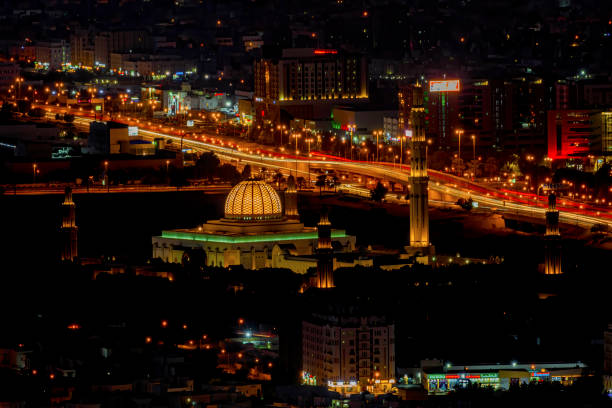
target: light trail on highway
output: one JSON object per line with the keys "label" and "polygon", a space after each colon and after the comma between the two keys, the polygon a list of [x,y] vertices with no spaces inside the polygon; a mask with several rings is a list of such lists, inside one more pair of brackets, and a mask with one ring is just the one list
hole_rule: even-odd
{"label": "light trail on highway", "polygon": [[[387,163],[378,163],[354,161],[327,155],[318,155],[316,159],[277,153],[267,151],[263,148],[241,148],[236,144],[222,142],[214,143],[221,137],[201,134],[199,137],[213,141],[209,142],[188,137],[141,128],[142,122],[132,123],[128,118],[128,123],[139,125],[139,135],[149,139],[161,138],[175,142],[185,148],[201,151],[215,152],[221,160],[238,162],[268,168],[277,169],[286,173],[307,176],[309,181],[312,173],[311,168],[357,174],[368,177],[384,179],[405,184],[409,183],[409,166],[400,167]],[[546,210],[546,202],[541,198],[534,198],[529,194],[496,190],[443,172],[429,170],[430,181],[428,189],[457,198],[471,198],[479,204],[501,212],[511,212],[528,217],[543,217]],[[561,222],[589,227],[596,225],[604,225],[612,229],[612,215],[606,209],[574,208],[565,200],[560,200],[562,204],[558,206]],[[74,123],[83,126],[88,126],[93,119],[76,112]],[[47,113],[47,117],[55,117],[53,113]],[[42,104],[42,108],[50,108]]]}

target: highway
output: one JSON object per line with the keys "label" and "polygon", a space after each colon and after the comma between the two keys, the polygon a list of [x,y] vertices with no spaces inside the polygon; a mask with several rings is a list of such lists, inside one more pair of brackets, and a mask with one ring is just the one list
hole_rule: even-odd
{"label": "highway", "polygon": [[[144,122],[123,118],[122,122],[139,127],[139,135],[148,139],[162,138],[173,141],[172,146],[181,146],[198,151],[213,151],[224,161],[244,164],[271,169],[277,169],[286,174],[294,174],[311,180],[318,175],[312,171],[316,169],[331,171],[341,174],[349,174],[376,179],[384,179],[407,185],[409,181],[409,166],[400,167],[391,163],[354,161],[326,155],[314,155],[310,158],[306,157],[279,153],[253,143],[222,140],[218,135],[177,135],[173,128],[157,126],[160,130],[146,129]],[[507,190],[499,190],[442,172],[429,170],[430,184],[429,182],[430,199],[442,202],[452,202],[459,198],[472,198],[480,208],[488,208],[500,212],[510,212],[529,217],[543,217],[547,206],[547,197]],[[608,208],[596,207],[560,198],[557,207],[560,211],[560,219],[562,223],[577,225],[587,228],[600,224],[612,229],[612,214]],[[342,180],[346,190],[359,194],[363,193],[358,185],[362,180]],[[76,112],[74,124],[83,129],[88,129],[91,118]],[[65,112],[65,108],[58,108],[40,105],[48,110],[47,116],[53,119],[56,112]],[[393,200],[397,193],[388,194],[388,199]]]}

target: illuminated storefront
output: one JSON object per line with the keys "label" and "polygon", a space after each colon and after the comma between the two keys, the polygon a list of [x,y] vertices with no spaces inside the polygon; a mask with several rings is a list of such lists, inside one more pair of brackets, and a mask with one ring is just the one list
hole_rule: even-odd
{"label": "illuminated storefront", "polygon": [[510,365],[478,366],[463,367],[456,369],[448,367],[446,372],[441,373],[423,372],[423,386],[430,394],[444,394],[455,389],[477,384],[482,387],[489,387],[496,390],[507,390],[514,386],[518,386],[535,382],[556,382],[565,385],[571,385],[577,379],[584,376],[586,366],[581,363],[533,364],[520,364],[514,363]]}

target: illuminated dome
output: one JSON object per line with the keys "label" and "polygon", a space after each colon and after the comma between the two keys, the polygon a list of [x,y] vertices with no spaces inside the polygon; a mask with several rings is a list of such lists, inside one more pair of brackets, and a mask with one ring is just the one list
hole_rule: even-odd
{"label": "illuminated dome", "polygon": [[276,191],[269,185],[263,181],[257,180],[248,180],[240,183],[233,188],[228,195],[225,202],[225,218],[247,221],[253,221],[277,219],[282,219],[282,210],[280,198]]}

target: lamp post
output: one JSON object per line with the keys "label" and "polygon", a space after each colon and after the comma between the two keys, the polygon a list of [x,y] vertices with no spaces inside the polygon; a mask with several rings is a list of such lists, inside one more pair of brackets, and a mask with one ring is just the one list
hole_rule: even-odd
{"label": "lamp post", "polygon": [[109,192],[109,186],[108,169],[108,161],[106,161],[104,162],[105,172],[105,181],[107,188],[107,192]]}
{"label": "lamp post", "polygon": [[454,131],[458,136],[458,158],[461,159],[461,153],[460,149],[461,145],[461,137],[464,132],[464,130],[460,129],[458,129]]}
{"label": "lamp post", "polygon": [[376,160],[378,163],[379,159],[379,136],[383,135],[382,134],[382,130],[376,130],[373,132],[376,137],[376,147],[377,145],[376,154]]}
{"label": "lamp post", "polygon": [[33,184],[37,183],[36,182],[37,165],[36,163],[33,163]]}
{"label": "lamp post", "polygon": [[474,162],[476,160],[475,149],[475,143],[476,137],[473,133],[471,136],[471,137],[473,144],[473,158]]}
{"label": "lamp post", "polygon": [[353,159],[352,150],[353,150],[352,141],[354,132],[356,129],[356,125],[352,124],[349,124],[348,127],[350,135],[350,144],[349,142],[350,148],[350,157],[351,161]]}
{"label": "lamp post", "polygon": [[405,137],[406,136],[400,135],[400,149],[399,166],[400,170],[401,170],[403,162],[403,141]]}

